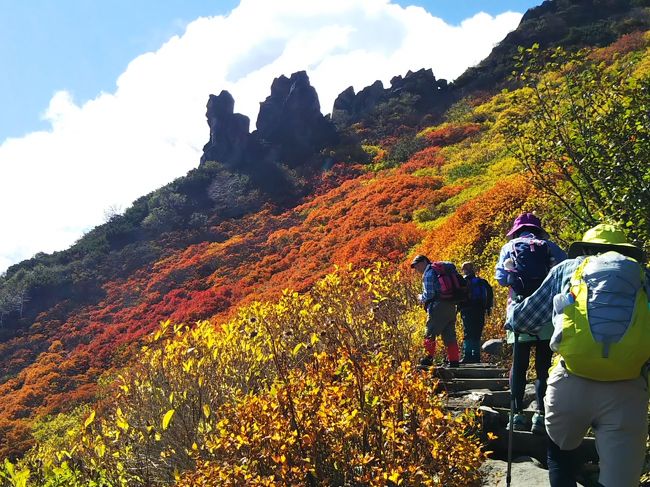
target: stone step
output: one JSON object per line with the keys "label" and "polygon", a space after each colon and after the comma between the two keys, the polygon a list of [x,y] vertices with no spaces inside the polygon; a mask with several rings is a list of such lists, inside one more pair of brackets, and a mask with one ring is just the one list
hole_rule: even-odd
{"label": "stone step", "polygon": [[447,369],[452,377],[457,378],[469,379],[474,378],[502,378],[507,376],[507,370],[502,368],[492,367],[476,367],[462,366],[458,368],[451,368]]}
{"label": "stone step", "polygon": [[[463,408],[465,403],[469,405],[466,407],[473,407],[472,405],[477,403],[481,405],[497,408],[510,408],[510,394],[509,390],[500,390],[492,391],[488,389],[474,389],[476,390],[458,391],[449,391],[449,408],[458,407]],[[535,389],[533,384],[527,384],[524,396],[524,406],[527,407],[534,402],[535,396]]]}
{"label": "stone step", "polygon": [[482,389],[492,391],[502,391],[510,386],[507,378],[457,378],[449,382],[445,382],[440,385],[441,389],[445,389],[449,392],[469,391],[478,389]]}
{"label": "stone step", "polygon": [[510,401],[510,396],[509,391],[491,391],[487,389],[477,389],[477,390],[457,392],[448,392],[447,407],[451,409],[459,409],[478,408],[479,406],[498,407],[509,407]]}
{"label": "stone step", "polygon": [[470,391],[469,398],[473,400],[479,400],[480,404],[494,408],[499,407],[509,407],[510,403],[510,392],[508,391],[475,390],[477,391]]}
{"label": "stone step", "polygon": [[496,364],[491,363],[487,362],[481,362],[479,363],[472,363],[466,364],[462,363],[460,364],[460,368],[498,368],[500,367]]}
{"label": "stone step", "polygon": [[[488,406],[482,405],[478,409],[481,414],[481,428],[484,433],[498,431],[502,428],[507,428],[509,420],[509,409],[500,407],[494,408]],[[527,423],[530,428],[532,416],[535,413],[531,410],[527,410],[522,413],[527,417]]]}
{"label": "stone step", "polygon": [[[513,431],[513,456],[525,455],[533,457],[545,464],[546,460],[548,439],[547,435],[536,435],[527,431]],[[599,461],[594,438],[584,438],[583,442],[578,448],[576,454],[576,461],[580,463],[595,462]],[[500,453],[507,452],[508,446],[508,431],[504,426],[492,434],[496,434],[496,438],[489,441],[488,448]]]}
{"label": "stone step", "polygon": [[[446,407],[451,410],[463,411],[466,409],[476,409],[480,407],[482,403],[483,399],[483,394],[465,394],[460,396],[456,396],[449,394],[446,399]],[[487,390],[486,393],[490,393]]]}
{"label": "stone step", "polygon": [[[498,422],[500,426],[507,427],[509,421],[510,409],[497,407],[498,408],[490,408],[480,407],[479,410],[485,410],[488,414],[492,413],[492,414],[496,413],[498,416]],[[536,411],[535,409],[527,409],[521,412],[526,416],[529,425],[531,423],[532,417]],[[592,434],[588,432],[586,438],[593,438]]]}

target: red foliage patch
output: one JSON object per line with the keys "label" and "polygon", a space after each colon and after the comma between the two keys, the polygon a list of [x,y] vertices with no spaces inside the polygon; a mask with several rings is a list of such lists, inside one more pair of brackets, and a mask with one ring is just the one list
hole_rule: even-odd
{"label": "red foliage patch", "polygon": [[441,146],[451,145],[459,142],[479,132],[482,128],[481,124],[475,123],[470,124],[458,125],[447,125],[435,130],[429,132],[424,136],[430,145]]}
{"label": "red foliage patch", "polygon": [[636,31],[631,33],[623,35],[616,41],[607,47],[595,50],[591,55],[592,58],[598,61],[602,61],[609,62],[613,60],[615,56],[623,56],[628,53],[634,51],[639,51],[648,45],[648,41],[645,36],[645,32],[641,31]]}
{"label": "red foliage patch", "polygon": [[440,148],[436,146],[430,146],[416,153],[405,163],[399,168],[400,172],[409,174],[424,168],[431,167],[440,168],[444,163],[444,158],[439,154]]}

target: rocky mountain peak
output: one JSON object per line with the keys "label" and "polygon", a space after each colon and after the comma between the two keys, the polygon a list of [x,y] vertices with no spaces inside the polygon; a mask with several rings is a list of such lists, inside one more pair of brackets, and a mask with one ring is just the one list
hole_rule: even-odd
{"label": "rocky mountain peak", "polygon": [[340,94],[335,100],[332,115],[332,120],[337,127],[343,127],[359,121],[370,115],[378,105],[406,95],[415,103],[414,109],[424,114],[433,111],[441,100],[445,98],[444,93],[449,85],[445,79],[436,80],[431,69],[421,69],[414,72],[409,70],[403,78],[400,74],[391,79],[389,88],[384,88],[383,83],[378,80],[371,85],[362,89],[355,95],[353,87],[349,87]]}
{"label": "rocky mountain peak", "polygon": [[256,124],[257,130],[249,134],[249,118],[234,112],[234,98],[226,91],[222,91],[219,96],[210,95],[207,112],[208,124],[210,128],[210,141],[206,144],[201,161],[215,160],[232,166],[247,165],[259,161],[286,164],[291,167],[297,166],[329,144],[334,143],[336,136],[336,132],[330,120],[321,114],[317,91],[312,87],[305,71],[294,72],[289,78],[283,75],[275,79],[271,86],[271,93],[261,105]]}
{"label": "rocky mountain peak", "polygon": [[210,95],[208,100],[206,116],[210,131],[210,140],[204,147],[204,153],[201,159],[201,164],[207,160],[216,160],[231,163],[241,159],[249,133],[250,120],[247,116],[234,112],[234,99],[228,91],[223,90],[218,96]]}

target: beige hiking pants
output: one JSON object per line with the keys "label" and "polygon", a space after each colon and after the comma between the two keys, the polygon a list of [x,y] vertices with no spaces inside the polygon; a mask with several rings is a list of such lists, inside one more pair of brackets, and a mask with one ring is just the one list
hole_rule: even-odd
{"label": "beige hiking pants", "polygon": [[579,446],[589,427],[593,428],[600,461],[600,472],[599,483],[606,487],[638,487],[643,466],[647,433],[648,395],[648,386],[646,380],[641,377],[631,380],[611,382],[595,381],[579,377],[569,373],[560,363],[552,370],[547,383],[547,389],[544,402],[546,411],[545,424],[550,438],[563,450],[573,450]]}

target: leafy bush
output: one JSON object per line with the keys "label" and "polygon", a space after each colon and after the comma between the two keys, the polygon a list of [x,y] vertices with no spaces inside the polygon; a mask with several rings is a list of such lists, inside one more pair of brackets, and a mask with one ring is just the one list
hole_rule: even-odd
{"label": "leafy bush", "polygon": [[153,193],[148,202],[149,208],[149,214],[142,220],[142,226],[146,228],[158,231],[166,230],[170,230],[180,225],[184,220],[183,215],[187,201],[186,196],[166,189],[162,189]]}
{"label": "leafy bush", "polygon": [[605,220],[611,220],[631,229],[631,236],[644,246],[650,240],[650,174],[647,169],[650,152],[650,77],[633,78],[637,59],[631,55],[611,65],[593,60],[585,50],[572,56],[557,48],[550,56],[552,62],[543,61],[537,45],[530,49],[521,50],[518,77],[525,86],[514,94],[517,104],[505,117],[503,132],[514,155],[521,160],[535,184],[562,204],[565,210],[586,227]]}
{"label": "leafy bush", "polygon": [[385,159],[386,164],[390,167],[405,162],[414,154],[421,150],[427,145],[426,140],[418,136],[409,136],[399,139],[398,141],[390,150]]}
{"label": "leafy bush", "polygon": [[[477,468],[484,457],[474,433],[474,417],[470,414],[453,416],[445,410],[431,378],[416,372],[409,363],[418,346],[424,314],[415,304],[415,287],[398,273],[379,263],[371,269],[343,269],[327,276],[305,295],[286,291],[277,303],[251,303],[218,329],[208,322],[200,322],[194,327],[164,323],[142,350],[138,363],[124,370],[105,386],[100,403],[61,441],[50,441],[50,447],[33,450],[17,468],[48,486],[66,478],[70,485],[152,485],[179,481],[179,485],[265,485],[289,484],[340,485],[349,482],[359,485],[469,485],[476,477]],[[182,477],[180,472],[197,470]]]}
{"label": "leafy bush", "polygon": [[477,470],[484,458],[471,431],[475,426],[472,415],[454,416],[445,410],[440,396],[436,395],[431,380],[416,372],[407,361],[396,368],[382,351],[367,356],[362,363],[346,354],[333,355],[314,353],[304,371],[296,368],[261,395],[247,395],[238,404],[226,409],[214,435],[207,442],[207,449],[215,458],[204,463],[197,473],[187,475],[177,486],[300,485],[366,485],[370,486],[405,485],[468,485],[477,478]]}

